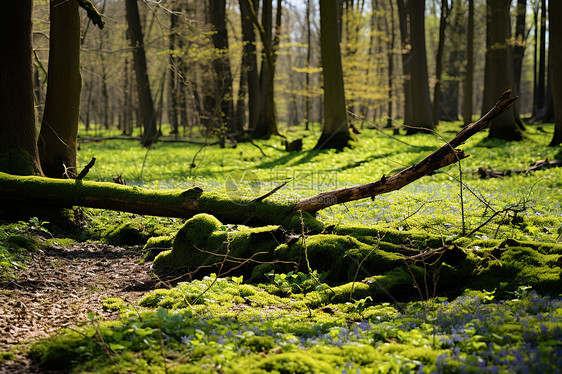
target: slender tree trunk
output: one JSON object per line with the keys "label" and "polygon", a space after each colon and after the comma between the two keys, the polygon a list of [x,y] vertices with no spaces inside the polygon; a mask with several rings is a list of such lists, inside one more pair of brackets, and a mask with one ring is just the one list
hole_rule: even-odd
{"label": "slender tree trunk", "polygon": [[427,62],[425,43],[425,26],[424,22],[425,14],[425,1],[407,0],[405,4],[403,0],[397,0],[399,10],[400,26],[403,46],[407,51],[403,56],[403,65],[405,85],[405,111],[404,122],[408,127],[407,134],[412,134],[421,131],[425,128],[430,129],[434,128],[434,123],[432,113],[432,107],[429,92]]}
{"label": "slender tree trunk", "polygon": [[80,66],[80,21],[77,1],[53,0],[50,3],[50,18],[51,22],[48,71],[49,77],[48,81],[45,107],[38,144],[42,169],[46,176],[56,178],[73,177],[77,174],[76,167],[77,138],[79,115],[81,85]]}
{"label": "slender tree trunk", "polygon": [[243,40],[244,44],[243,51],[243,64],[242,69],[244,69],[247,75],[248,95],[248,128],[251,132],[255,130],[258,122],[260,106],[259,105],[260,89],[258,71],[256,49],[256,41],[252,18],[250,14],[251,10],[257,15],[258,9],[258,0],[253,1],[253,9],[250,9],[250,5],[247,0],[240,0],[239,2],[241,15]]}
{"label": "slender tree trunk", "polygon": [[31,21],[32,7],[32,0],[21,0],[17,1],[0,1],[0,66],[0,170],[17,175],[36,174],[41,174],[41,170],[37,145],[37,133],[35,125],[35,116],[32,77]]}
{"label": "slender tree trunk", "polygon": [[238,130],[235,125],[234,117],[233,90],[232,86],[233,80],[230,65],[228,38],[226,23],[226,0],[211,0],[209,9],[211,18],[211,22],[215,29],[212,38],[214,46],[217,51],[218,55],[213,61],[213,68],[215,75],[215,81],[216,87],[215,100],[219,103],[218,120],[229,132],[236,133]]}
{"label": "slender tree trunk", "polygon": [[438,126],[439,118],[440,99],[441,89],[441,78],[443,67],[443,56],[445,41],[445,31],[446,31],[449,13],[449,4],[448,0],[441,0],[441,7],[439,27],[439,38],[437,51],[436,56],[436,79],[434,87],[433,104],[433,116],[434,124]]}
{"label": "slender tree trunk", "polygon": [[555,146],[562,144],[562,27],[558,23],[562,18],[562,2],[551,0],[549,3],[549,44],[550,72],[554,112],[555,132],[549,146]]}
{"label": "slender tree trunk", "polygon": [[[512,48],[508,43],[510,36],[510,1],[502,0],[487,0],[487,43],[484,92],[482,112],[484,113],[491,106],[499,94],[505,90],[514,87],[514,76],[513,71]],[[514,106],[493,120],[490,126],[489,137],[494,138],[499,138],[507,140],[521,140],[522,138],[518,123],[520,120]]]}
{"label": "slender tree trunk", "polygon": [[126,16],[128,24],[128,33],[133,53],[133,64],[136,75],[137,87],[142,124],[144,131],[141,143],[146,147],[150,146],[156,139],[158,134],[156,123],[153,100],[147,71],[147,67],[143,36],[138,8],[137,0],[125,0],[126,12]]}
{"label": "slender tree trunk", "polygon": [[323,69],[324,103],[324,122],[322,134],[314,149],[322,149],[331,148],[342,149],[350,144],[348,143],[353,140],[347,121],[347,117],[343,76],[341,58],[340,46],[337,41],[339,37],[337,33],[337,3],[332,0],[320,0],[320,34],[322,65]]}
{"label": "slender tree trunk", "polygon": [[253,136],[255,138],[268,138],[269,136],[279,134],[277,126],[277,119],[274,98],[274,84],[276,44],[278,44],[279,39],[277,34],[280,30],[281,14],[281,0],[277,0],[277,11],[275,31],[276,33],[275,38],[272,42],[272,0],[264,0],[262,11],[262,23],[263,33],[262,38],[267,39],[267,43],[264,43],[264,53],[266,57],[262,59],[262,64],[260,73],[261,95],[261,107],[257,124]]}
{"label": "slender tree trunk", "polygon": [[178,66],[177,59],[175,55],[176,47],[177,31],[178,15],[175,8],[172,8],[172,12],[170,12],[170,17],[169,54],[168,60],[169,66],[169,72],[168,117],[172,130],[171,133],[177,135],[179,131],[178,110],[178,98],[179,94],[178,89],[178,80],[182,78],[178,76],[178,71],[177,73]]}
{"label": "slender tree trunk", "polygon": [[310,74],[308,70],[311,65],[312,48],[311,41],[311,21],[310,17],[311,9],[311,4],[310,0],[307,0],[306,11],[306,37],[307,43],[306,66],[307,70],[305,74],[305,90],[307,93],[304,98],[304,115],[305,129],[306,131],[310,130],[311,105],[310,100],[310,96],[307,94],[310,90]]}
{"label": "slender tree trunk", "polygon": [[515,39],[516,43],[513,49],[514,72],[515,80],[515,87],[517,91],[520,92],[520,88],[521,74],[524,55],[525,50],[526,34],[526,12],[527,0],[517,0],[516,14],[516,18]]}
{"label": "slender tree trunk", "polygon": [[464,33],[464,12],[462,8],[461,0],[453,0],[451,5],[450,24],[446,46],[448,56],[446,60],[446,79],[442,79],[439,115],[440,119],[447,121],[457,121],[459,118],[459,104],[460,78],[461,62],[466,60],[463,47],[462,49]]}
{"label": "slender tree trunk", "polygon": [[538,86],[537,88],[538,82],[538,52],[539,48],[538,39],[538,27],[539,7],[540,3],[538,1],[534,7],[533,14],[534,44],[533,69],[533,103],[532,116],[536,117],[538,110],[537,104]]}
{"label": "slender tree trunk", "polygon": [[536,113],[539,114],[539,118],[543,116],[538,113],[544,110],[545,104],[545,96],[546,92],[545,88],[546,74],[546,0],[540,0],[541,5],[540,28],[540,44],[538,66],[538,71],[536,88],[535,95],[535,101]]}
{"label": "slender tree trunk", "polygon": [[474,36],[474,0],[468,0],[468,17],[467,34],[466,51],[467,55],[466,66],[466,72],[464,86],[464,94],[463,117],[464,125],[466,126],[471,123],[473,111],[473,85],[474,63],[474,42],[473,44]]}
{"label": "slender tree trunk", "polygon": [[[387,28],[387,34],[391,35],[388,40],[387,47],[388,71],[388,88],[387,111],[387,127],[392,127],[393,119],[393,107],[394,73],[394,59],[395,37],[395,20],[393,0],[389,0],[390,10],[390,15],[385,17],[385,21]],[[388,27],[388,22],[386,19],[386,17],[390,17],[390,27]]]}

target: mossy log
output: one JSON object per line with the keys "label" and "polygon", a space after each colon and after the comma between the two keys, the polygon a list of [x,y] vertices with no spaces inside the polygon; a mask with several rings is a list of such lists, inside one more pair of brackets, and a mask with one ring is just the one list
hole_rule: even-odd
{"label": "mossy log", "polygon": [[491,120],[511,106],[517,98],[510,98],[510,91],[506,91],[491,110],[478,121],[466,127],[450,141],[420,162],[405,169],[396,174],[367,184],[324,192],[312,197],[303,199],[297,202],[267,202],[260,198],[249,201],[206,192],[197,187],[184,191],[148,190],[133,186],[126,186],[109,183],[74,180],[61,180],[32,176],[14,176],[0,172],[0,195],[5,201],[22,202],[59,207],[79,206],[115,210],[148,215],[189,218],[199,213],[207,213],[213,215],[223,222],[251,225],[281,225],[289,229],[295,228],[300,231],[302,224],[299,211],[304,212],[305,225],[309,228],[320,225],[311,215],[319,210],[333,205],[375,196],[396,190],[443,167],[450,165],[467,156],[462,151],[454,149],[470,137],[487,126]]}

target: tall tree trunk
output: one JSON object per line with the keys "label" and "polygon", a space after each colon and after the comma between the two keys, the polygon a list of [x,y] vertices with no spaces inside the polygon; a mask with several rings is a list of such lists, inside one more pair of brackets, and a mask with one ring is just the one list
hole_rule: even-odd
{"label": "tall tree trunk", "polygon": [[551,0],[549,3],[549,41],[550,51],[549,55],[550,61],[550,72],[554,112],[555,131],[552,140],[549,145],[554,146],[562,144],[562,27],[558,23],[562,18],[562,2]]}
{"label": "tall tree trunk", "polygon": [[464,86],[463,122],[465,126],[471,123],[473,111],[473,84],[474,62],[474,45],[473,41],[474,37],[474,0],[468,0],[468,14],[467,37],[466,52],[467,56],[466,63],[466,72]]}
{"label": "tall tree trunk", "polygon": [[425,26],[424,22],[425,14],[425,2],[413,0],[398,0],[398,2],[401,35],[403,47],[409,52],[403,53],[403,65],[405,85],[405,109],[404,122],[408,127],[407,134],[412,134],[423,130],[425,128],[430,129],[435,128],[432,113],[432,107],[429,92],[427,62],[425,43]]}
{"label": "tall tree trunk", "polygon": [[32,0],[21,0],[17,1],[0,1],[0,66],[0,170],[6,172],[19,175],[34,174],[41,174],[41,170],[37,145],[37,133],[35,125],[35,116],[32,77],[31,20]]}
{"label": "tall tree trunk", "polygon": [[273,23],[272,16],[272,0],[264,0],[262,10],[262,41],[264,45],[264,53],[266,56],[262,60],[260,75],[261,97],[261,108],[259,114],[259,118],[253,136],[255,138],[268,138],[269,136],[279,134],[277,126],[277,119],[274,98],[274,82],[276,45],[279,39],[277,34],[280,30],[281,12],[281,0],[277,0],[276,33],[274,41],[272,38],[272,27]]}
{"label": "tall tree trunk", "polygon": [[546,0],[540,0],[541,4],[540,31],[540,47],[539,54],[537,83],[536,96],[536,108],[537,112],[543,110],[545,106],[545,96],[546,92],[545,88],[546,76]]}
{"label": "tall tree trunk", "polygon": [[168,119],[172,128],[171,133],[177,135],[179,131],[178,104],[178,98],[179,94],[178,89],[178,80],[182,78],[178,74],[178,65],[175,53],[177,44],[176,40],[177,38],[178,16],[176,8],[172,6],[172,12],[170,12],[170,24],[169,47],[169,53],[168,60],[169,66],[168,73],[169,71],[168,108]]}
{"label": "tall tree trunk", "polygon": [[441,78],[443,67],[443,56],[445,41],[445,31],[446,31],[449,13],[449,4],[448,0],[441,0],[441,7],[439,27],[439,38],[437,51],[436,56],[436,78],[434,87],[433,104],[433,116],[434,124],[438,126],[439,118],[440,99],[441,89]]}
{"label": "tall tree trunk", "polygon": [[461,0],[453,0],[451,6],[451,18],[450,27],[448,31],[447,50],[446,79],[442,79],[441,96],[442,98],[440,102],[439,115],[442,120],[447,121],[457,121],[459,117],[459,90],[461,62],[465,60],[464,51],[462,47],[464,32],[464,13],[462,9]]}
{"label": "tall tree trunk", "polygon": [[527,0],[517,0],[516,16],[515,39],[516,43],[513,49],[514,72],[515,84],[516,91],[520,93],[520,88],[521,74],[524,54],[526,46],[525,47],[526,39],[526,12]]}
{"label": "tall tree trunk", "polygon": [[347,121],[347,117],[343,76],[341,58],[340,46],[338,42],[337,23],[337,3],[332,0],[320,0],[320,31],[321,53],[323,72],[324,100],[324,122],[321,136],[314,149],[322,149],[331,148],[342,149],[350,144],[348,143],[353,140]]}
{"label": "tall tree trunk", "polygon": [[223,125],[230,133],[236,133],[238,130],[235,125],[234,117],[233,90],[232,86],[233,82],[232,74],[230,68],[230,63],[228,39],[226,24],[226,0],[210,0],[209,7],[211,22],[214,28],[214,32],[212,36],[213,43],[218,55],[213,61],[213,68],[215,75],[216,92],[215,95],[220,107],[218,111],[219,115],[217,119],[222,127]]}
{"label": "tall tree trunk", "polygon": [[393,4],[394,0],[389,0],[390,10],[390,26],[388,26],[388,22],[385,16],[385,23],[387,26],[387,36],[389,33],[390,37],[387,43],[388,74],[388,87],[387,110],[387,127],[392,127],[393,119],[393,102],[394,76],[394,59],[395,37],[395,21],[394,8]]}
{"label": "tall tree trunk", "polygon": [[[306,62],[306,66],[307,70],[305,74],[305,89],[308,93],[310,89],[310,73],[308,70],[311,65],[312,48],[311,41],[311,21],[310,17],[311,9],[311,4],[310,0],[307,0],[306,7],[306,35],[307,45]],[[310,130],[311,105],[310,100],[310,96],[307,94],[305,94],[304,101],[304,115],[305,129],[306,131]]]}
{"label": "tall tree trunk", "polygon": [[[485,113],[493,104],[498,96],[507,89],[514,87],[514,76],[513,71],[512,48],[508,43],[511,34],[510,23],[510,5],[511,1],[501,0],[487,0],[487,44],[485,70],[485,81],[482,113]],[[493,120],[490,126],[489,137],[510,140],[521,140],[522,136],[517,122],[521,122],[514,106],[511,108]]]}
{"label": "tall tree trunk", "polygon": [[258,11],[258,1],[254,0],[252,10],[247,0],[240,0],[239,2],[241,17],[243,41],[244,42],[243,51],[243,64],[242,69],[245,69],[247,75],[248,95],[248,129],[251,131],[255,130],[258,122],[260,106],[259,105],[260,89],[258,71],[256,49],[256,41],[251,12],[255,15]]}
{"label": "tall tree trunk", "polygon": [[143,36],[138,7],[137,0],[125,0],[126,11],[126,15],[128,26],[128,33],[133,53],[133,64],[136,75],[137,89],[143,129],[144,131],[141,142],[143,146],[148,147],[156,140],[158,133],[156,123],[153,100],[147,71],[147,67]]}
{"label": "tall tree trunk", "polygon": [[77,174],[76,167],[77,138],[79,115],[81,85],[80,66],[80,21],[77,1],[53,0],[50,3],[50,19],[51,23],[49,49],[48,78],[45,108],[38,143],[42,170],[46,176],[56,178],[73,177]]}

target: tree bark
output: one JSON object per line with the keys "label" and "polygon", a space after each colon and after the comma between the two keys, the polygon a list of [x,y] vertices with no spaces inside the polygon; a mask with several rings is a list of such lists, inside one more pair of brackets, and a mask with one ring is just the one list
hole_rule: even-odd
{"label": "tree bark", "polygon": [[515,42],[516,43],[513,49],[514,72],[515,76],[515,86],[516,92],[520,92],[520,88],[521,74],[523,62],[524,54],[526,47],[525,45],[527,36],[526,35],[526,12],[527,0],[517,0],[516,13]]}
{"label": "tree bark", "polygon": [[76,166],[77,138],[79,114],[81,85],[80,66],[80,21],[77,1],[53,0],[50,3],[50,15],[51,25],[50,34],[47,90],[45,107],[38,144],[42,169],[46,176],[56,178],[73,178],[76,174]]}
{"label": "tree bark", "polygon": [[[482,113],[484,113],[492,104],[497,96],[506,89],[514,87],[513,61],[512,56],[512,48],[508,43],[510,36],[510,1],[502,0],[487,0],[487,26],[485,76],[485,80]],[[522,134],[519,128],[519,123],[522,123],[514,107],[512,107],[492,122],[490,126],[489,137],[517,141],[522,139]]]}
{"label": "tree bark", "polygon": [[[258,72],[256,49],[256,41],[252,18],[251,18],[248,0],[240,0],[239,2],[241,17],[243,44],[243,66],[241,67],[247,75],[248,97],[248,129],[252,130],[256,128],[259,115],[260,106],[259,105],[260,90]],[[258,11],[258,1],[253,2],[253,11],[256,15]]]}
{"label": "tree bark", "polygon": [[215,76],[215,99],[218,104],[218,121],[220,125],[225,127],[225,130],[231,133],[237,133],[239,130],[235,124],[234,118],[233,89],[232,85],[233,81],[232,74],[230,68],[230,63],[228,37],[226,25],[226,0],[210,0],[210,14],[211,22],[214,28],[214,32],[211,39],[218,55],[213,59],[213,68]]}
{"label": "tree bark", "polygon": [[463,121],[465,126],[471,123],[473,111],[473,84],[474,62],[474,41],[473,43],[474,35],[474,0],[468,0],[468,16],[466,54],[467,54],[466,67],[466,72],[464,84],[463,116]]}
{"label": "tree bark", "polygon": [[407,0],[397,0],[399,12],[400,27],[403,49],[407,52],[403,53],[403,64],[405,96],[404,115],[404,124],[408,127],[407,134],[412,134],[427,129],[431,129],[435,128],[432,113],[432,107],[429,93],[427,61],[425,42],[425,1]]}
{"label": "tree bark", "polygon": [[539,111],[543,110],[545,105],[545,93],[546,95],[545,87],[546,65],[546,0],[540,0],[541,7],[540,26],[540,44],[538,66],[538,71],[535,95],[535,113],[539,115]]}
{"label": "tree bark", "polygon": [[559,23],[562,16],[562,2],[550,0],[549,5],[549,24],[550,68],[550,72],[554,112],[555,132],[549,146],[555,146],[562,144],[562,28]]}
{"label": "tree bark", "polygon": [[340,46],[338,42],[337,25],[337,3],[332,0],[320,0],[320,31],[321,53],[323,72],[324,100],[324,121],[322,133],[314,149],[324,149],[329,148],[342,149],[350,144],[348,143],[353,140],[347,120],[344,84],[341,57]]}
{"label": "tree bark", "polygon": [[445,41],[445,33],[447,26],[447,21],[449,14],[449,4],[448,0],[441,0],[441,7],[439,27],[439,36],[438,47],[436,55],[436,79],[434,87],[433,106],[433,115],[434,125],[437,126],[439,121],[440,95],[441,93],[441,78],[443,67],[443,56]]}
{"label": "tree bark", "polygon": [[440,168],[450,165],[467,156],[462,151],[454,149],[473,135],[487,126],[492,119],[511,107],[516,98],[510,98],[510,91],[506,91],[491,110],[478,121],[466,127],[450,141],[420,162],[405,169],[396,174],[367,184],[325,192],[309,198],[302,199],[296,203],[274,203],[262,201],[265,196],[250,201],[234,197],[229,197],[203,192],[198,186],[183,192],[147,190],[136,187],[99,182],[90,182],[79,180],[59,180],[40,177],[21,177],[0,173],[0,196],[9,203],[15,200],[38,204],[56,206],[80,206],[124,211],[139,214],[188,218],[198,213],[208,213],[214,215],[221,221],[249,225],[282,224],[300,211],[313,213],[333,205],[375,196],[396,190]]}
{"label": "tree bark", "polygon": [[18,1],[4,1],[0,3],[0,67],[0,170],[14,174],[22,175],[31,174],[42,174],[41,170],[37,145],[37,133],[35,125],[35,116],[32,77],[31,21],[32,7],[32,0],[22,0]]}
{"label": "tree bark", "polygon": [[144,130],[143,137],[141,142],[143,146],[148,147],[156,140],[158,133],[156,123],[153,100],[148,76],[145,50],[137,0],[125,0],[126,11],[126,15],[128,26],[128,33],[133,53],[133,64],[136,75],[137,87],[143,130]]}

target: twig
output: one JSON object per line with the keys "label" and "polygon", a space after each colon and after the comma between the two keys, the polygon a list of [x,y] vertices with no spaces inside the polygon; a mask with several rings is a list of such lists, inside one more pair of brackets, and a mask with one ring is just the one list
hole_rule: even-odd
{"label": "twig", "polygon": [[78,175],[76,178],[76,180],[81,180],[87,175],[89,171],[94,165],[96,161],[96,157],[92,157],[91,161],[88,163]]}
{"label": "twig", "polygon": [[286,185],[289,181],[286,181],[281,184],[265,194],[250,201],[249,204],[251,204],[263,201],[265,199],[273,194]]}

